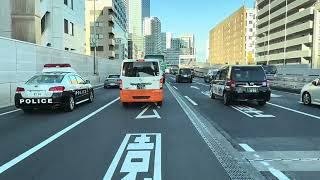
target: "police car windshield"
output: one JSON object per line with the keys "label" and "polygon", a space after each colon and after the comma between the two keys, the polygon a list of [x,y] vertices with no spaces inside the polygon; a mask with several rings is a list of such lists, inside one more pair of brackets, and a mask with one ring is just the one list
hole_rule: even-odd
{"label": "police car windshield", "polygon": [[262,81],[266,80],[265,74],[262,68],[260,67],[234,67],[232,70],[232,79],[236,81]]}
{"label": "police car windshield", "polygon": [[180,73],[183,74],[191,74],[191,72],[192,74],[191,69],[180,69]]}
{"label": "police car windshield", "polygon": [[109,75],[108,79],[109,78],[120,78],[120,75]]}
{"label": "police car windshield", "polygon": [[159,74],[159,66],[157,62],[125,62],[123,66],[123,71],[122,75],[126,77],[147,77],[158,76]]}
{"label": "police car windshield", "polygon": [[42,84],[57,83],[61,83],[64,77],[64,75],[39,75],[32,77],[28,82],[27,80],[27,84]]}

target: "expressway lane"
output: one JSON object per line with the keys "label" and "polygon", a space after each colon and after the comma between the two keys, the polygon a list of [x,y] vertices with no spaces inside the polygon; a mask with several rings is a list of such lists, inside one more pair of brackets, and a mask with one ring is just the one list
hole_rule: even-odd
{"label": "expressway lane", "polygon": [[[130,106],[124,109],[118,100],[99,112],[53,141],[2,173],[0,179],[48,179],[101,179],[111,171],[112,179],[120,179],[127,175],[131,176],[138,172],[146,172],[138,175],[136,179],[149,178],[158,173],[162,179],[230,179],[228,175],[179,105],[169,90],[165,88],[166,95],[163,107],[160,108],[153,104],[148,105],[140,104]],[[53,113],[47,111],[26,115],[21,112],[17,112],[0,117],[0,140],[1,144],[0,163],[0,169],[3,164],[16,157],[66,127],[84,117],[118,97],[120,91],[115,89],[107,90],[101,89],[96,91],[96,101],[92,104],[84,104],[71,113],[57,112]],[[129,143],[134,144],[142,142],[140,151],[133,151],[134,158],[130,161],[128,149],[124,152],[120,152],[123,143],[129,149]],[[141,165],[136,167],[144,167],[150,160],[150,170],[130,168],[130,163],[135,162]],[[141,155],[148,149],[147,142],[155,142],[150,157]],[[121,158],[117,161],[116,154],[120,154]],[[157,159],[162,163],[155,163]]]}
{"label": "expressway lane", "polygon": [[[260,171],[268,177],[273,178],[278,173],[273,174],[265,167],[267,166],[253,160],[257,159],[265,163],[264,159],[271,161],[271,165],[290,178],[317,179],[320,175],[319,162],[320,152],[320,134],[319,130],[320,124],[320,120],[309,116],[291,111],[268,104],[264,108],[252,103],[242,103],[236,104],[232,107],[227,107],[219,100],[213,100],[208,97],[208,89],[210,88],[199,79],[195,79],[193,84],[184,83],[178,84],[171,80],[171,84],[176,87],[183,96],[187,96],[198,104],[195,108],[203,115],[207,117],[229,140],[240,152],[246,150],[238,144],[244,144],[254,150],[254,152],[242,152],[247,159],[252,161],[252,164]],[[273,97],[271,103],[298,110],[307,114],[319,115],[318,107],[314,106],[308,107],[298,103],[299,96],[276,91],[273,91]],[[201,89],[198,90],[190,86],[196,86]]]}

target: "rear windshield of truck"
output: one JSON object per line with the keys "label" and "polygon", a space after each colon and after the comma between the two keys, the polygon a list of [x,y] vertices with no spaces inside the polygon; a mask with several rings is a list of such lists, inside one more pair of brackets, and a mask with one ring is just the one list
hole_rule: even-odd
{"label": "rear windshield of truck", "polygon": [[123,65],[123,67],[122,76],[129,77],[148,77],[159,76],[159,66],[158,62],[125,62]]}
{"label": "rear windshield of truck", "polygon": [[192,74],[192,73],[191,69],[180,69],[180,74]]}
{"label": "rear windshield of truck", "polygon": [[120,78],[120,75],[109,75],[108,79],[109,78]]}
{"label": "rear windshield of truck", "polygon": [[232,80],[239,81],[243,81],[247,82],[248,81],[262,81],[266,80],[265,73],[262,67],[233,67],[232,70],[231,77],[232,75]]}

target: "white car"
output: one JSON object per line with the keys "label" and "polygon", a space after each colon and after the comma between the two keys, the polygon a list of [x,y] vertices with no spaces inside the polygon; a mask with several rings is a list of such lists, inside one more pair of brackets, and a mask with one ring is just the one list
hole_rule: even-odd
{"label": "white car", "polygon": [[303,103],[303,104],[308,105],[313,104],[320,105],[320,79],[317,79],[313,81],[312,82],[307,84],[302,88],[301,93],[301,99]]}
{"label": "white car", "polygon": [[22,109],[23,111],[27,113],[31,112],[35,109],[59,108],[63,108],[67,111],[73,111],[76,105],[85,102],[93,102],[94,98],[94,92],[92,87],[89,81],[85,81],[81,76],[77,74],[75,70],[71,68],[70,64],[46,64],[43,69],[42,73],[34,76],[26,82],[23,86],[17,87],[15,97],[15,106]]}

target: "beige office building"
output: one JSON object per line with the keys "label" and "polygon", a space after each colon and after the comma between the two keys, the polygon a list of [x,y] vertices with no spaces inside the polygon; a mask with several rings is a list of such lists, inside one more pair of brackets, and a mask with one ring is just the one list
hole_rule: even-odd
{"label": "beige office building", "polygon": [[215,27],[210,31],[209,48],[209,57],[208,62],[211,64],[215,64],[219,65],[224,64],[254,64],[255,28],[256,24],[255,17],[255,10],[244,7],[242,7],[226,19]]}
{"label": "beige office building", "polygon": [[256,0],[257,14],[258,23],[257,24],[257,38],[256,59],[258,64],[309,64],[314,68],[320,68],[319,57],[319,38],[320,30],[319,26],[320,24],[319,5],[316,4],[317,0]]}

